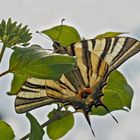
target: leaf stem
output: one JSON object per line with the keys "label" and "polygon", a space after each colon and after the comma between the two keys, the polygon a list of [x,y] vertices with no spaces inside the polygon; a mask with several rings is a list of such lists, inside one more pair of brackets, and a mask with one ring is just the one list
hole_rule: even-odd
{"label": "leaf stem", "polygon": [[[69,115],[69,113],[65,113],[67,114],[57,115],[57,114],[47,121],[41,125],[42,127],[43,128],[47,126],[51,123],[56,120],[58,120],[64,117],[65,116]],[[25,139],[29,138],[30,133],[27,134],[23,137],[19,140],[27,140]],[[74,111],[74,113],[75,113],[75,112]]]}
{"label": "leaf stem", "polygon": [[4,44],[0,53],[0,63],[1,63],[3,55],[5,51],[6,47]]}
{"label": "leaf stem", "polygon": [[5,75],[11,71],[7,70],[5,71],[1,73],[0,72],[0,77],[4,76]]}

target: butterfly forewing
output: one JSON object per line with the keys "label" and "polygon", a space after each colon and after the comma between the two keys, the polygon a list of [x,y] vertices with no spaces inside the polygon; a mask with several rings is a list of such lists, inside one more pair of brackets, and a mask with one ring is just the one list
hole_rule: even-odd
{"label": "butterfly forewing", "polygon": [[93,53],[94,53],[103,60],[109,65],[109,72],[114,70],[115,69],[119,66],[129,58],[135,54],[140,51],[140,42],[138,40],[128,37],[115,37],[111,38],[97,39],[88,40],[88,42],[94,42],[92,47],[89,48],[89,50]]}

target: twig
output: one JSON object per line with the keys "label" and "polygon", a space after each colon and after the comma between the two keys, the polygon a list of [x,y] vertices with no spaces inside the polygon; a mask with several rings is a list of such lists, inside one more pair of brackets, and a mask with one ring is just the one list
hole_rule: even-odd
{"label": "twig", "polygon": [[4,44],[0,53],[0,64],[2,60],[2,58],[6,48]]}
{"label": "twig", "polygon": [[[56,120],[58,120],[64,117],[65,116],[69,115],[69,112],[65,113],[67,114],[63,114],[57,115],[59,114],[54,115],[53,118],[52,118],[41,125],[42,129],[43,128],[47,126],[51,123],[55,121]],[[29,138],[30,133],[27,134],[23,137],[19,140],[27,140],[25,139]]]}
{"label": "twig", "polygon": [[0,73],[0,77],[4,76],[5,74],[9,73],[9,70],[5,70],[7,71]]}

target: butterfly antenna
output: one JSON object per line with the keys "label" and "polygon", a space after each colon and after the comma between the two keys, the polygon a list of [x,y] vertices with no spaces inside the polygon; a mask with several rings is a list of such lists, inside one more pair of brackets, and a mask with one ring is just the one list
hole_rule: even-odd
{"label": "butterfly antenna", "polygon": [[95,138],[95,134],[91,125],[90,116],[89,118],[88,112],[90,112],[85,110],[85,109],[83,109],[83,113],[90,127],[92,133]]}
{"label": "butterfly antenna", "polygon": [[61,33],[62,33],[63,21],[64,23],[65,19],[62,19],[61,22],[60,31],[58,37],[56,41],[59,41]]}
{"label": "butterfly antenna", "polygon": [[59,47],[61,47],[61,45],[59,41],[62,31],[63,25],[63,23],[65,19],[62,19],[61,22],[60,30],[58,35],[57,39],[53,41],[54,43],[53,42],[54,53],[58,52],[59,51]]}
{"label": "butterfly antenna", "polygon": [[108,106],[106,106],[102,103],[101,102],[101,106],[104,107],[104,108],[111,116],[115,121],[117,124],[118,122],[118,120],[112,115],[110,111],[107,107]]}
{"label": "butterfly antenna", "polygon": [[52,41],[52,39],[51,39],[45,35],[40,32],[41,31],[36,31],[36,33],[37,33],[41,36],[49,40],[50,41]]}

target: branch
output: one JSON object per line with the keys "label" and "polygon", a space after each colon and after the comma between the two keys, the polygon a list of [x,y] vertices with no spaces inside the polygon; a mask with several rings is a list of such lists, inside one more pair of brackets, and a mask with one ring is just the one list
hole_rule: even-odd
{"label": "branch", "polygon": [[4,44],[0,53],[0,64],[2,60],[2,58],[6,48]]}
{"label": "branch", "polygon": [[7,70],[4,72],[0,73],[0,77],[4,76],[5,75],[11,71]]}
{"label": "branch", "polygon": [[[69,112],[65,114],[63,114],[59,115],[61,114],[57,115],[58,114],[55,115],[50,119],[41,125],[42,127],[43,128],[47,126],[51,123],[64,117],[65,116],[69,115]],[[30,133],[27,134],[23,137],[19,140],[27,140],[25,139],[29,138]],[[75,113],[75,112],[74,111],[74,113]]]}

